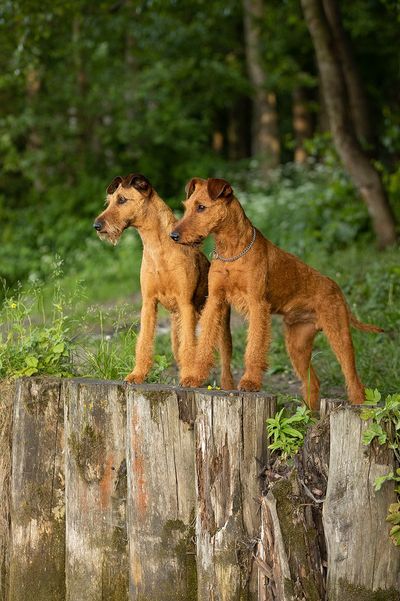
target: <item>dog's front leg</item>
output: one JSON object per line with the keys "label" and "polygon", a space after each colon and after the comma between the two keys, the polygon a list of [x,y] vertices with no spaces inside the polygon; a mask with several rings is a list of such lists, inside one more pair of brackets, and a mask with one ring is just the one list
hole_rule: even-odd
{"label": "dog's front leg", "polygon": [[125,381],[132,383],[142,383],[146,377],[152,365],[153,355],[153,344],[156,321],[157,313],[157,300],[153,297],[149,298],[144,298],[141,313],[141,319],[140,330],[136,345],[136,355],[135,368],[130,374],[126,376]]}
{"label": "dog's front leg", "polygon": [[211,294],[208,298],[199,322],[200,328],[200,336],[195,350],[196,354],[194,365],[191,369],[189,374],[185,374],[185,377],[181,377],[181,386],[197,387],[201,385],[207,377],[213,364],[214,358],[213,352],[219,340],[224,303],[224,297],[221,292],[217,294]]}
{"label": "dog's front leg", "polygon": [[180,375],[181,380],[186,378],[190,374],[193,367],[195,356],[196,338],[195,340],[196,317],[195,307],[190,303],[186,303],[179,306],[180,316],[180,329],[181,339],[179,349],[179,360],[181,371]]}
{"label": "dog's front leg", "polygon": [[249,322],[247,343],[245,355],[245,372],[239,383],[238,390],[254,391],[261,390],[263,374],[266,368],[266,355],[270,340],[270,324],[271,320],[270,305],[264,300],[253,298],[249,301],[248,310],[248,318]]}

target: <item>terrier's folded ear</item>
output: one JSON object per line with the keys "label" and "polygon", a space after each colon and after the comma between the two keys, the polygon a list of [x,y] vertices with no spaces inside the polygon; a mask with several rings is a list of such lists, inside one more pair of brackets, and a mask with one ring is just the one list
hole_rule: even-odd
{"label": "terrier's folded ear", "polygon": [[211,178],[207,180],[207,188],[208,194],[211,200],[216,200],[220,198],[229,199],[233,196],[233,191],[231,185],[226,180],[217,178]]}
{"label": "terrier's folded ear", "polygon": [[110,195],[114,193],[123,180],[124,179],[120,176],[116,176],[112,181],[107,188],[107,194],[109,194]]}
{"label": "terrier's folded ear", "polygon": [[152,187],[148,179],[144,175],[132,173],[125,177],[122,185],[126,188],[133,187],[143,194],[145,196],[150,196],[152,192]]}
{"label": "terrier's folded ear", "polygon": [[185,186],[186,198],[187,199],[192,195],[195,189],[197,183],[204,181],[202,178],[195,177],[190,180]]}

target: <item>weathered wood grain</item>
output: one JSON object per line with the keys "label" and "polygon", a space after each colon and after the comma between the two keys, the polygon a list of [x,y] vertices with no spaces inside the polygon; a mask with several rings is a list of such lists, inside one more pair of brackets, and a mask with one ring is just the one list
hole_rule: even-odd
{"label": "weathered wood grain", "polygon": [[63,408],[60,396],[60,380],[38,379],[22,379],[17,383],[13,422],[12,454],[11,503],[11,552],[8,601],[20,601],[31,598],[37,601],[65,601],[64,551],[64,535],[65,531],[64,510],[64,473],[62,456],[63,450]]}
{"label": "weathered wood grain", "polygon": [[193,413],[192,392],[188,397],[182,392],[179,398],[174,390],[138,390],[130,387],[127,398],[128,412],[127,460],[128,464],[128,529],[130,556],[130,600],[135,601],[195,601],[197,597],[197,581],[194,540],[194,514],[195,510]]}
{"label": "weathered wood grain", "polygon": [[268,493],[262,502],[262,518],[261,533],[258,548],[258,557],[263,562],[264,570],[259,583],[259,601],[292,601],[296,600],[318,601],[325,599],[324,576],[325,543],[322,525],[322,505],[326,491],[329,461],[329,418],[325,417],[312,426],[308,431],[302,448],[295,457],[293,467],[289,469],[285,463],[278,462],[267,471]]}
{"label": "weathered wood grain", "polygon": [[257,598],[257,575],[252,558],[259,532],[260,518],[260,485],[257,477],[261,466],[266,464],[266,421],[275,411],[274,400],[264,395],[226,395],[216,395],[197,394],[196,445],[196,491],[197,500],[196,523],[198,577],[198,601],[239,601]]}
{"label": "weathered wood grain", "polygon": [[6,601],[8,590],[9,564],[10,514],[10,497],[12,441],[12,427],[13,405],[15,394],[15,387],[14,382],[5,380],[0,382],[0,601]]}
{"label": "weathered wood grain", "polygon": [[343,408],[330,414],[330,456],[328,484],[326,498],[323,509],[323,519],[328,555],[328,571],[327,588],[329,601],[340,601],[353,598],[371,600],[376,599],[394,601],[400,599],[400,552],[391,543],[388,536],[389,525],[385,521],[389,504],[395,501],[393,483],[386,483],[380,491],[374,492],[374,482],[377,477],[383,475],[393,468],[393,457],[390,451],[385,452],[363,446],[362,441],[362,434],[367,424],[360,419],[358,410],[354,408]]}
{"label": "weathered wood grain", "polygon": [[84,381],[70,381],[63,384],[65,408],[66,468],[66,577],[67,601],[124,601],[128,599],[128,575],[127,546],[125,514],[126,510],[126,463],[125,459],[126,433],[126,411],[124,385]]}
{"label": "weathered wood grain", "polygon": [[304,494],[295,469],[288,477],[283,478],[274,484],[264,499],[262,508],[263,524],[261,540],[262,546],[262,557],[270,570],[270,576],[267,575],[265,583],[265,597],[267,601],[291,601],[295,600],[320,601],[324,598],[324,588],[322,564],[317,535],[317,531],[310,502]]}

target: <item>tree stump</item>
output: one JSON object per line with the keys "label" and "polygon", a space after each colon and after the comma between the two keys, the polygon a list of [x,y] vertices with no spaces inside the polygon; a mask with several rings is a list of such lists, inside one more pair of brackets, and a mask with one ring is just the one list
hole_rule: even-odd
{"label": "tree stump", "polygon": [[[266,578],[258,600],[273,601],[321,601],[324,597],[324,588],[322,564],[317,535],[317,530],[310,504],[302,491],[296,470],[293,470],[288,478],[283,478],[274,485],[263,500],[262,505],[262,530],[261,537],[262,549],[259,555],[262,561],[263,573]],[[264,597],[262,595],[262,590],[265,586]]]}
{"label": "tree stump", "polygon": [[9,381],[2,381],[0,384],[0,601],[6,601],[8,590],[9,564],[10,513],[11,480],[12,446],[12,427],[13,405],[15,393],[15,386],[13,382]]}
{"label": "tree stump", "polygon": [[330,456],[328,484],[326,498],[323,509],[323,519],[328,555],[328,567],[327,592],[329,601],[341,601],[354,598],[371,601],[378,599],[382,601],[398,601],[400,593],[400,552],[390,541],[388,536],[389,526],[385,521],[389,505],[395,501],[394,485],[390,482],[384,484],[380,491],[374,492],[374,482],[376,477],[384,475],[394,468],[394,460],[392,451],[384,451],[380,448],[365,447],[362,443],[362,434],[368,425],[361,420],[357,409],[348,407],[330,414]]}
{"label": "tree stump", "polygon": [[266,434],[266,421],[275,411],[274,399],[261,395],[215,393],[211,394],[197,394],[196,445],[196,486],[197,508],[196,524],[198,580],[198,601],[237,601],[257,599],[257,574],[253,567],[253,554],[259,533],[260,515],[260,483],[257,477],[261,467],[265,465],[267,449]]}
{"label": "tree stump", "polygon": [[67,601],[122,601],[128,599],[127,542],[125,514],[126,510],[126,410],[124,385],[86,380],[74,380],[64,382],[66,456],[66,575]]}
{"label": "tree stump", "polygon": [[195,491],[195,476],[193,423],[195,418],[193,393],[181,391],[178,396],[177,391],[147,386],[140,389],[129,387],[127,400],[128,406],[128,446],[127,450],[128,472],[128,529],[130,556],[130,599],[140,601],[197,601],[197,575],[194,537]]}
{"label": "tree stump", "polygon": [[[321,511],[327,484],[329,460],[329,417],[314,424],[308,431],[303,446],[294,460],[294,466],[289,471],[285,462],[278,464],[278,471],[268,470],[270,481],[269,493],[263,498],[260,542],[258,547],[259,581],[259,601],[319,601],[325,598],[325,545]],[[283,469],[283,474],[279,474],[279,468]]]}
{"label": "tree stump", "polygon": [[8,601],[21,601],[27,599],[38,601],[65,601],[64,555],[65,525],[64,508],[63,425],[63,408],[60,392],[60,380],[48,379],[24,379],[17,382],[14,407],[12,449],[11,504],[11,551]]}

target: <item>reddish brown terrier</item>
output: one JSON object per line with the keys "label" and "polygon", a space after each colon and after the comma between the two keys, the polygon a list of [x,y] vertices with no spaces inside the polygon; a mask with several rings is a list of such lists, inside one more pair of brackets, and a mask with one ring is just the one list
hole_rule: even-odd
{"label": "reddish brown terrier", "polygon": [[200,320],[200,331],[194,368],[183,380],[185,386],[199,386],[206,379],[213,360],[213,348],[218,337],[221,321],[221,309],[227,301],[247,317],[249,323],[245,360],[245,371],[238,388],[252,392],[260,389],[266,364],[266,355],[270,339],[271,313],[283,315],[286,346],[294,368],[302,382],[302,392],[305,401],[311,409],[318,409],[319,381],[311,364],[312,345],[317,332],[322,330],[326,335],[343,371],[350,400],[357,405],[364,401],[364,387],[357,373],[350,326],[369,332],[383,331],[378,327],[361,323],[352,314],[339,287],[335,282],[304,263],[293,255],[280,249],[264,237],[251,223],[233,192],[231,185],[223,179],[205,179],[194,178],[186,186],[185,216],[176,224],[170,235],[173,240],[183,245],[198,245],[211,232],[215,238],[214,258],[209,271],[209,296]]}
{"label": "reddish brown terrier", "polygon": [[[117,176],[107,188],[107,207],[97,218],[94,224],[99,236],[109,241],[115,245],[126,228],[133,227],[137,229],[141,237],[143,245],[143,253],[140,277],[142,298],[141,325],[136,347],[136,363],[132,372],[124,379],[135,384],[143,382],[152,366],[153,356],[153,347],[158,303],[162,304],[171,314],[171,333],[172,347],[175,359],[180,368],[181,378],[186,379],[193,365],[195,345],[195,328],[208,293],[208,278],[209,262],[198,248],[177,246],[169,237],[169,233],[177,221],[170,209],[159,196],[146,178],[139,174],[131,174],[123,178]],[[221,384],[223,388],[231,390],[234,386],[230,367],[232,344],[229,324],[230,308],[226,303],[222,308],[222,327],[219,332],[222,367]]]}

